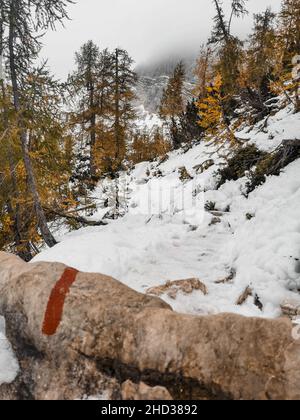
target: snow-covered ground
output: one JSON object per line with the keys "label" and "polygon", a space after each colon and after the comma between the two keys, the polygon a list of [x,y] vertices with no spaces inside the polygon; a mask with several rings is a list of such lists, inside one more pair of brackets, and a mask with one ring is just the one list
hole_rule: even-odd
{"label": "snow-covered ground", "polygon": [[[219,190],[215,190],[215,172],[223,162],[213,147],[204,142],[187,151],[172,152],[164,163],[141,163],[128,175],[124,176],[124,183],[128,198],[128,211],[125,216],[102,227],[92,227],[65,234],[59,238],[60,244],[39,254],[34,261],[59,261],[83,271],[98,272],[113,276],[136,290],[144,292],[150,287],[163,284],[168,280],[176,280],[196,277],[205,283],[209,291],[206,297],[199,290],[190,295],[179,293],[175,301],[165,294],[164,299],[177,311],[196,314],[209,314],[223,312],[234,312],[249,316],[276,317],[280,315],[280,304],[289,299],[300,301],[300,262],[300,223],[299,219],[300,197],[300,159],[289,165],[279,177],[269,177],[264,185],[256,189],[247,199],[243,194],[246,178],[226,183]],[[269,119],[268,126],[263,132],[258,130],[262,123],[250,131],[245,128],[239,137],[249,138],[261,148],[271,150],[277,147],[282,140],[299,137],[300,127],[300,114],[293,114],[287,107]],[[251,287],[263,305],[262,312],[254,303],[254,298],[250,298],[241,306],[236,305],[237,300],[247,286]],[[214,159],[214,165],[200,174],[198,166],[209,159]],[[215,202],[216,215],[204,210],[205,202]],[[180,170],[184,166],[193,179],[180,180]],[[224,284],[216,282],[229,276],[232,272],[236,273],[234,279]],[[96,218],[101,216],[108,210],[99,208]],[[103,185],[99,185],[95,195],[101,196]],[[253,216],[250,221],[248,215]]]}
{"label": "snow-covered ground", "polygon": [[[246,127],[238,133],[238,136],[242,138],[249,139],[251,143],[255,143],[260,149],[269,152],[275,149],[282,141],[282,140],[299,138],[300,120],[299,114],[294,115],[294,105],[290,105],[278,111],[275,115],[268,117],[254,126],[254,127],[250,129]],[[267,121],[267,127],[266,124],[266,119]]]}
{"label": "snow-covered ground", "polygon": [[157,114],[153,114],[147,111],[142,103],[140,105],[136,107],[137,118],[135,123],[138,129],[142,130],[146,127],[148,131],[152,132],[152,130],[158,127],[161,127],[162,123],[161,119],[159,118]]}
{"label": "snow-covered ground", "polygon": [[5,323],[4,319],[0,316],[0,385],[7,383],[11,383],[15,379],[17,375],[19,370],[19,366],[17,361],[14,355],[10,344],[5,336]]}

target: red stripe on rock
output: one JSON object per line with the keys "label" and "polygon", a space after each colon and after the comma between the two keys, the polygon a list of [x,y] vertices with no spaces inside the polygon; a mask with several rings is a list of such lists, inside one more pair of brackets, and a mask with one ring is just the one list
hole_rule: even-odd
{"label": "red stripe on rock", "polygon": [[76,279],[78,271],[72,268],[66,268],[59,281],[57,282],[52,291],[48,302],[43,324],[42,331],[44,335],[51,336],[55,334],[60,324],[62,317],[65,299],[70,290],[70,288]]}

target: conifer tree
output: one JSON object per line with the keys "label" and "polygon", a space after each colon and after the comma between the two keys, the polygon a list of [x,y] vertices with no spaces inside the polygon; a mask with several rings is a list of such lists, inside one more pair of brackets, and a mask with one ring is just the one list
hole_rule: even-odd
{"label": "conifer tree", "polygon": [[167,86],[164,90],[162,98],[159,112],[161,117],[164,118],[176,119],[180,116],[184,109],[184,101],[183,94],[185,75],[185,70],[184,65],[181,61],[175,68],[174,72],[169,81]]}
{"label": "conifer tree", "polygon": [[[83,138],[83,149],[88,151],[89,160],[87,171],[84,175],[88,181],[96,180],[99,172],[97,165],[99,160],[97,154],[101,146],[98,142],[103,143],[103,139],[106,135],[105,126],[104,122],[108,117],[110,111],[112,95],[111,85],[112,81],[113,61],[113,55],[107,50],[100,52],[99,48],[90,40],[81,47],[80,51],[76,53],[76,62],[77,70],[69,77],[69,85],[71,89],[71,95],[75,97],[75,104],[72,116],[72,121],[79,129],[79,136]],[[81,161],[83,156],[78,156]]]}
{"label": "conifer tree", "polygon": [[219,59],[216,67],[218,72],[221,74],[223,82],[223,88],[227,94],[234,94],[237,90],[237,84],[236,82],[239,76],[239,71],[242,43],[238,38],[232,35],[231,30],[233,19],[242,17],[247,14],[246,4],[247,0],[231,0],[231,10],[229,20],[226,19],[225,13],[222,4],[220,0],[213,0],[216,11],[216,15],[214,18],[214,26],[209,44],[218,46],[218,55]]}
{"label": "conifer tree", "polygon": [[133,62],[127,51],[117,48],[113,54],[112,77],[112,81],[111,85],[112,91],[112,104],[111,113],[112,125],[114,137],[114,143],[115,151],[113,161],[113,168],[116,172],[120,170],[126,154],[126,144],[131,128],[132,124],[136,118],[136,114],[132,103],[135,98],[134,88],[137,81],[137,74],[132,70]]}
{"label": "conifer tree", "polygon": [[257,119],[269,114],[269,110],[264,103],[272,94],[270,87],[270,81],[273,77],[274,68],[276,63],[276,56],[274,53],[277,43],[277,35],[275,29],[275,20],[276,16],[269,7],[264,13],[254,15],[254,27],[249,39],[249,46],[243,57],[243,64],[240,70],[239,83],[242,89],[242,95],[245,102],[249,103],[251,107],[258,111]]}
{"label": "conifer tree", "polygon": [[185,70],[184,65],[181,61],[175,68],[174,72],[168,83],[167,87],[164,90],[161,102],[159,113],[161,118],[165,120],[168,126],[173,145],[175,149],[180,147],[181,143],[181,138],[179,132],[179,118],[184,110],[184,98],[183,94],[185,75]]}
{"label": "conifer tree", "polygon": [[[43,210],[49,219],[53,220],[52,214],[48,213],[49,209],[61,209],[73,204],[73,198],[69,187],[70,169],[68,160],[65,153],[65,148],[67,137],[64,125],[61,119],[61,96],[62,86],[53,80],[45,68],[39,68],[31,72],[23,81],[21,99],[24,118],[23,122],[27,135],[28,141],[27,145],[37,183],[39,187],[39,194]],[[28,262],[34,253],[38,252],[35,245],[40,243],[40,232],[38,228],[32,196],[28,192],[26,169],[22,157],[22,149],[19,140],[18,118],[14,108],[11,96],[11,88],[7,87],[7,102],[4,107],[0,104],[1,112],[7,111],[6,129],[4,140],[0,146],[0,151],[2,158],[0,162],[0,170],[4,175],[1,185],[1,194],[5,203],[1,208],[0,223],[4,228],[0,238],[1,244],[16,253]],[[11,233],[5,230],[5,226],[10,226]]]}
{"label": "conifer tree", "polygon": [[[54,246],[56,242],[48,226],[41,196],[42,189],[38,179],[31,152],[30,136],[32,132],[26,107],[28,103],[28,82],[33,70],[33,65],[39,54],[42,45],[41,41],[43,35],[48,28],[54,29],[56,24],[67,18],[66,7],[70,0],[63,1],[59,0],[2,0],[1,4],[2,42],[2,54],[7,70],[6,86],[2,85],[2,92],[6,92],[4,103],[3,114],[10,115],[6,122],[11,146],[7,151],[7,157],[9,165],[9,173],[5,180],[9,179],[11,187],[10,194],[11,200],[7,202],[7,209],[14,232],[14,241],[19,253],[25,260],[31,257],[29,248],[26,244],[31,239],[28,235],[29,229],[23,217],[23,185],[26,190],[26,196],[31,199],[32,211],[31,217],[35,232],[41,235],[48,246]],[[31,213],[27,212],[27,219]],[[12,110],[7,114],[8,109]]]}
{"label": "conifer tree", "polygon": [[[197,107],[197,102],[194,98],[193,100],[188,102],[185,110],[180,117],[180,130],[182,138],[181,143],[189,143],[195,140],[199,140],[202,136],[204,131],[203,127],[200,126],[199,111]],[[204,93],[200,95],[198,101],[205,98],[205,94],[207,93],[207,86]]]}
{"label": "conifer tree", "polygon": [[208,140],[213,140],[214,143],[223,145],[227,141],[230,145],[234,145],[238,142],[230,126],[230,122],[226,116],[225,110],[226,98],[223,93],[222,80],[222,76],[218,74],[211,85],[207,87],[207,96],[199,101],[197,105],[199,112],[199,124],[202,129],[205,130],[205,135]]}
{"label": "conifer tree", "polygon": [[97,46],[90,41],[82,47],[81,51],[77,55],[77,69],[70,79],[71,91],[77,91],[79,99],[79,109],[74,109],[72,121],[78,128],[77,132],[80,138],[88,137],[90,145],[90,173],[93,177],[105,174],[113,175],[120,170],[126,154],[126,145],[132,125],[136,116],[132,103],[135,98],[134,89],[137,79],[136,73],[132,69],[133,61],[125,50],[119,49],[110,52],[106,49],[100,52]]}
{"label": "conifer tree", "polygon": [[213,78],[213,67],[214,61],[213,52],[209,45],[202,45],[200,51],[196,64],[194,71],[194,73],[196,80],[196,85],[194,89],[193,94],[198,98],[203,98],[206,94],[206,89],[209,84]]}
{"label": "conifer tree", "polygon": [[132,67],[134,62],[126,50],[116,48],[112,55],[113,59],[112,61],[111,104],[111,109],[110,118],[112,122],[113,149],[111,154],[105,157],[109,166],[111,174],[115,179],[115,205],[114,218],[118,218],[120,215],[121,203],[120,199],[119,176],[119,172],[123,166],[122,166],[127,150],[127,143],[136,115],[133,105],[133,101],[135,98],[134,88],[137,81],[137,76]]}
{"label": "conifer tree", "polygon": [[300,0],[284,0],[279,15],[279,30],[275,53],[275,66],[271,83],[271,90],[277,95],[284,95],[287,101],[294,106],[295,112],[300,112],[300,84],[299,75],[295,74],[294,70],[299,61],[300,47]]}
{"label": "conifer tree", "polygon": [[38,225],[44,240],[49,247],[54,246],[56,242],[48,227],[39,192],[37,182],[28,148],[28,135],[24,121],[24,116],[21,97],[22,93],[23,82],[32,64],[37,57],[41,48],[41,34],[49,28],[54,28],[57,23],[67,18],[66,7],[70,0],[2,0],[2,7],[3,12],[2,16],[5,32],[8,34],[4,41],[4,45],[3,52],[8,61],[9,69],[9,78],[12,87],[13,101],[14,107],[17,117],[18,127],[23,159],[27,177],[27,183],[34,202],[34,209]]}
{"label": "conifer tree", "polygon": [[1,208],[1,212],[0,219],[2,228],[1,248],[8,243],[14,244],[14,250],[20,257],[26,261],[30,261],[31,257],[31,252],[29,244],[25,242],[22,227],[22,210],[19,200],[19,191],[16,174],[17,164],[13,150],[12,135],[9,118],[14,113],[11,101],[11,91],[5,83],[5,70],[4,55],[6,39],[5,38],[5,31],[7,28],[7,17],[5,11],[3,1],[0,10],[1,14],[0,23],[0,97],[1,120],[0,118],[1,146],[1,155],[2,157],[0,175],[1,198],[0,202]]}
{"label": "conifer tree", "polygon": [[95,158],[96,132],[96,122],[98,110],[98,92],[97,90],[99,62],[100,52],[98,48],[92,41],[89,41],[81,47],[81,51],[76,53],[76,58],[77,70],[73,77],[73,82],[76,88],[77,92],[81,91],[82,93],[79,103],[80,111],[78,116],[82,126],[87,132],[89,138],[88,142],[89,152],[89,170],[91,178],[96,177]]}
{"label": "conifer tree", "polygon": [[250,38],[250,45],[248,53],[248,63],[247,71],[249,75],[248,79],[250,86],[255,88],[263,98],[264,94],[268,93],[268,81],[272,73],[274,66],[274,50],[276,46],[276,34],[274,26],[274,23],[276,15],[272,12],[270,8],[269,8],[263,13],[254,15],[254,27],[253,32]]}
{"label": "conifer tree", "polygon": [[130,160],[134,165],[141,162],[148,161],[152,161],[156,158],[161,156],[165,156],[171,149],[171,145],[168,141],[164,136],[162,131],[158,126],[154,131],[150,133],[145,130],[140,132],[140,131],[135,132],[133,139],[133,142],[131,146]]}
{"label": "conifer tree", "polygon": [[284,54],[283,60],[284,66],[288,66],[289,70],[292,62],[293,56],[300,53],[300,0],[283,0],[281,10],[279,14],[279,35],[282,43]]}

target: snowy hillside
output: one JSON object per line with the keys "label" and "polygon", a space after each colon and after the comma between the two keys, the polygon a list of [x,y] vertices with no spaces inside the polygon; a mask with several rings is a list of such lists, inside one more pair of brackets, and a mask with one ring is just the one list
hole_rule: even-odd
{"label": "snowy hillside", "polygon": [[[280,315],[280,305],[286,300],[296,300],[300,305],[300,266],[299,262],[300,238],[299,210],[300,204],[300,159],[292,163],[278,177],[272,176],[246,198],[244,192],[247,178],[228,182],[216,191],[216,170],[225,163],[216,152],[216,148],[203,141],[187,151],[181,150],[169,154],[163,162],[147,162],[137,165],[135,169],[121,179],[127,199],[127,215],[115,221],[109,220],[107,226],[86,228],[59,236],[60,244],[38,255],[34,261],[59,261],[83,271],[98,272],[113,276],[138,291],[145,292],[151,287],[162,285],[169,281],[193,278],[199,278],[207,287],[209,294],[205,295],[200,291],[195,291],[191,294],[178,293],[175,300],[166,294],[162,296],[176,311],[197,314],[209,314],[223,312],[233,312],[251,316],[276,317]],[[261,131],[262,122],[250,132],[248,127],[238,134],[266,150],[273,150],[285,139],[299,138],[300,116],[287,108],[269,119],[268,127]],[[102,218],[108,210],[101,208],[103,190],[107,192],[110,182],[106,181],[99,185],[94,195],[99,198],[98,212],[92,218]],[[236,302],[247,287],[252,288],[252,295],[240,306]],[[213,164],[208,168],[200,166],[206,162]]]}
{"label": "snowy hillside", "polygon": [[184,95],[187,100],[191,99],[194,86],[194,69],[196,60],[195,55],[188,55],[186,58],[184,54],[178,54],[180,55],[166,56],[164,59],[156,60],[148,64],[138,66],[136,70],[138,75],[138,81],[136,89],[138,100],[138,105],[143,104],[145,110],[151,114],[157,113],[160,105],[163,92],[167,85],[170,77],[173,73],[174,69],[179,62],[183,61],[186,73],[186,79],[184,89]]}
{"label": "snowy hillside", "polygon": [[[164,90],[167,86],[170,77],[166,75],[162,75],[154,78],[152,77],[140,76],[137,84],[136,91],[138,99],[137,101],[138,105],[142,103],[146,111],[153,114],[157,113],[160,105]],[[184,95],[187,101],[192,98],[192,92],[194,87],[193,83],[187,80],[184,85]]]}

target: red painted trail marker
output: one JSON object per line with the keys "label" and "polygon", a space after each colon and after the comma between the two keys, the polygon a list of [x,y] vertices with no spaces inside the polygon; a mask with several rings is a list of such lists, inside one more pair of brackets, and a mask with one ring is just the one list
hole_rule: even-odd
{"label": "red painted trail marker", "polygon": [[72,268],[66,268],[64,272],[59,280],[54,287],[51,293],[47,306],[43,323],[42,332],[44,335],[51,336],[55,334],[60,323],[62,318],[63,311],[65,299],[70,290],[70,288],[76,279],[78,271]]}

